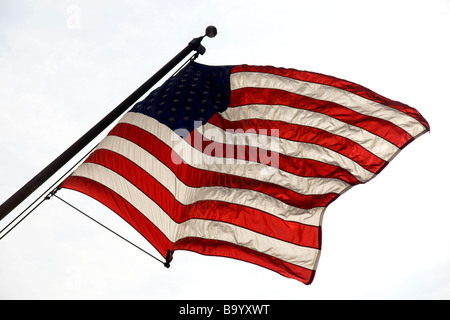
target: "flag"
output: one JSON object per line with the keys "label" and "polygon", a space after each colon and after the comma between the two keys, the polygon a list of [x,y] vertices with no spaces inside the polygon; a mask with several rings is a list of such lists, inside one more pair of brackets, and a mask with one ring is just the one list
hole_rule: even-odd
{"label": "flag", "polygon": [[372,179],[409,143],[430,129],[428,123],[417,110],[399,102],[388,99],[354,83],[322,74],[267,66],[208,66],[192,62],[127,112],[87,159],[62,183],[62,187],[79,191],[101,202],[119,215],[143,235],[164,258],[168,252],[170,261],[175,250],[187,250],[206,255],[223,256],[245,261],[264,267],[307,284],[313,281],[321,250],[321,226],[324,212],[328,205],[352,187]]}

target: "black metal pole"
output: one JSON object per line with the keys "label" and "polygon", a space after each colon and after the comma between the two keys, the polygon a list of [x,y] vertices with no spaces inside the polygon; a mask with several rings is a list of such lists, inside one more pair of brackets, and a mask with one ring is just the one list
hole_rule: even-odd
{"label": "black metal pole", "polygon": [[215,27],[209,26],[206,30],[205,36],[194,38],[190,43],[171,60],[136,90],[127,98],[71,146],[20,189],[0,206],[0,221],[13,210],[60,169],[111,124],[149,90],[190,53],[194,50],[201,54],[205,53],[205,49],[201,44],[202,39],[206,36],[213,37],[216,35],[217,31]]}

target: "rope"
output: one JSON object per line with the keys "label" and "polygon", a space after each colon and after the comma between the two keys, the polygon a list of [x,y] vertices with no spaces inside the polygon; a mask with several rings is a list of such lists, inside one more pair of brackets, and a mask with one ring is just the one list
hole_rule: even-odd
{"label": "rope", "polygon": [[[169,269],[169,263],[171,259],[171,254],[170,250],[167,251],[166,262],[164,262],[134,244],[89,216],[88,215],[56,195],[58,188],[54,189],[57,184],[64,178],[90,154],[96,147],[96,146],[91,150],[83,157],[80,160],[49,188],[43,193],[6,226],[0,231],[0,235],[12,224],[18,219],[29,209],[37,202],[41,199],[42,200],[21,219],[14,225],[4,234],[0,237],[0,241],[1,240],[27,217],[38,207],[46,200],[47,200],[54,196],[60,200],[73,208],[92,220],[123,239],[161,263]],[[172,77],[176,75],[176,74],[188,64],[196,60],[199,55],[198,51],[187,60],[170,76]]]}
{"label": "rope", "polygon": [[[3,235],[0,237],[0,241],[1,240],[20,223],[38,207],[42,202],[46,200],[44,197],[31,211],[30,211],[19,221],[12,227]],[[15,221],[27,210],[36,202],[39,198],[38,198],[26,209],[12,221],[3,229],[0,231],[0,235],[3,232]]]}
{"label": "rope", "polygon": [[159,259],[143,249],[117,233],[109,228],[98,221],[91,217],[87,214],[71,204],[58,196],[55,194],[56,190],[51,194],[51,195],[55,197],[66,204],[85,216],[95,222],[101,226],[114,234],[127,242],[135,247],[148,255],[153,258],[167,267],[167,262],[165,262]]}
{"label": "rope", "polygon": [[173,77],[182,69],[188,64],[194,61],[198,58],[199,54],[198,52],[194,54],[187,60],[172,74],[169,79]]}
{"label": "rope", "polygon": [[[2,236],[0,238],[1,241],[5,236],[25,219],[31,213],[38,207],[42,204],[43,201],[49,199],[50,195],[49,196],[50,190],[54,190],[55,186],[55,185],[59,184],[61,180],[62,180],[77,166],[98,146],[95,146],[88,152],[76,163],[65,173],[44,192],[39,196],[26,208],[15,218],[7,225],[0,231],[0,235],[2,233],[12,224],[18,219],[29,209],[37,202],[41,199],[41,201],[29,212],[19,221],[12,227]],[[42,199],[40,198],[44,197],[45,196],[46,197]]]}

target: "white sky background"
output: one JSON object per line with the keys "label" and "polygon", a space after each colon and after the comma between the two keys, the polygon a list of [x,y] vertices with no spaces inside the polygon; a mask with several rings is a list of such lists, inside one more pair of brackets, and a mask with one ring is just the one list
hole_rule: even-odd
{"label": "white sky background", "polygon": [[[329,206],[324,216],[322,254],[314,282],[309,286],[254,265],[226,258],[209,257],[177,250],[169,269],[54,198],[45,202],[0,242],[0,299],[450,299],[450,211],[447,204],[449,175],[447,162],[450,74],[450,0],[396,1],[302,1],[238,1],[232,0],[180,1],[121,1],[1,0],[0,5],[0,203],[4,201],[60,154],[176,54],[193,38],[203,35],[206,26],[213,24],[218,28],[217,38],[202,40],[207,52],[197,62],[213,65],[249,64],[287,67],[324,73],[358,83],[392,99],[400,101],[418,109],[430,123],[432,131],[406,147],[379,176],[365,185],[355,187]],[[57,194],[151,252],[156,253],[141,237],[111,212],[88,197],[68,190],[62,190]],[[21,210],[16,210],[0,222],[1,229]]]}

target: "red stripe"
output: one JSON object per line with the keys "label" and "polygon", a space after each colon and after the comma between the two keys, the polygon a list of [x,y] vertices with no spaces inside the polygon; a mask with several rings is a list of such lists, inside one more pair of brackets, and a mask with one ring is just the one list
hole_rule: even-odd
{"label": "red stripe", "polygon": [[[327,115],[346,123],[366,130],[389,141],[395,145],[400,147],[412,138],[411,135],[401,128],[386,120],[361,114],[335,103],[303,96],[282,90],[258,88],[243,88],[232,92],[230,98],[230,107],[253,104],[276,105],[284,105],[294,108],[307,110]],[[286,132],[291,132],[294,130],[286,130]]]}
{"label": "red stripe", "polygon": [[78,191],[83,193],[97,200],[102,203],[124,219],[150,242],[163,257],[165,257],[167,250],[187,250],[206,255],[229,257],[240,260],[256,264],[279,273],[284,276],[298,280],[307,284],[311,283],[313,279],[315,271],[310,270],[297,266],[276,258],[242,247],[233,244],[220,241],[195,238],[188,238],[180,239],[174,244],[165,237],[165,235],[129,203],[117,194],[104,186],[96,182],[86,178],[70,176],[63,182],[62,187]]}
{"label": "red stripe", "polygon": [[276,68],[269,66],[252,66],[243,65],[239,66],[232,67],[231,73],[244,72],[257,72],[274,74],[298,80],[321,84],[326,85],[345,90],[365,98],[382,104],[398,110],[409,115],[418,121],[429,130],[430,128],[428,123],[424,117],[415,109],[403,103],[389,99],[376,93],[369,89],[357,84],[345,80],[330,76],[306,71],[299,71],[294,69]]}
{"label": "red stripe", "polygon": [[122,176],[153,200],[161,209],[177,223],[181,223],[193,218],[220,221],[240,226],[259,233],[298,245],[310,247],[319,248],[320,241],[319,236],[319,227],[305,225],[295,222],[285,221],[270,214],[250,207],[219,201],[199,201],[189,205],[185,205],[181,203],[157,180],[128,159],[116,153],[106,150],[100,149],[91,154],[85,162],[98,164],[109,168]]}
{"label": "red stripe", "polygon": [[154,224],[139,212],[136,208],[131,205],[119,195],[103,185],[87,178],[74,176],[69,176],[61,185],[61,187],[74,190],[83,193],[92,198],[95,199],[110,209],[121,217],[140,233],[143,237],[149,241],[162,256],[166,255],[167,250],[171,249],[173,244]]}
{"label": "red stripe", "polygon": [[176,242],[174,246],[174,250],[187,250],[206,255],[228,257],[249,262],[261,266],[278,273],[286,277],[298,280],[306,284],[310,284],[313,280],[316,271],[300,267],[274,257],[259,253],[244,247],[240,247],[226,242],[214,240],[209,240],[197,238],[186,238]]}
{"label": "red stripe", "polygon": [[[285,139],[298,142],[304,142],[324,147],[336,152],[354,161],[370,172],[377,173],[387,163],[357,143],[349,139],[339,136],[333,134],[317,128],[294,125],[279,121],[253,119],[237,121],[229,121],[223,118],[220,114],[216,114],[208,121],[224,130],[231,129],[235,130],[240,129],[244,131],[256,128],[269,130],[275,129],[279,129],[279,137]],[[315,172],[319,173],[319,177],[322,170],[321,166],[327,165],[319,162],[311,169]],[[336,167],[335,171],[342,175],[345,169]],[[357,178],[352,177],[344,181],[353,181]],[[290,168],[285,168],[282,169],[290,172]],[[347,176],[352,174],[347,173]]]}
{"label": "red stripe", "polygon": [[[156,157],[173,172],[177,175],[177,177],[187,185],[192,187],[213,186],[219,186],[254,190],[271,196],[292,206],[307,209],[318,207],[325,207],[340,195],[332,193],[321,195],[303,195],[278,185],[257,180],[221,173],[203,170],[192,167],[181,160],[176,154],[172,155],[172,149],[152,134],[135,126],[124,123],[120,123],[110,131],[110,135],[115,135],[120,136],[135,143]],[[177,161],[180,165],[175,164],[172,158]]]}
{"label": "red stripe", "polygon": [[[187,142],[200,151],[204,152],[213,156],[246,160],[267,164],[298,176],[309,177],[318,177],[339,179],[354,185],[361,183],[355,177],[343,168],[314,160],[310,159],[290,157],[276,152],[261,150],[255,147],[230,145],[220,143],[209,140],[195,130],[186,138]],[[215,120],[211,121],[213,118],[220,117],[217,114],[209,121],[222,128]],[[226,152],[230,149],[234,150],[231,152]],[[206,150],[212,151],[209,153],[204,151]],[[202,145],[201,144],[195,141],[200,141]]]}

